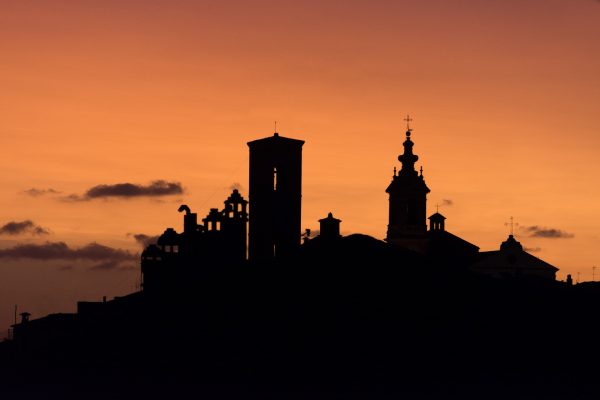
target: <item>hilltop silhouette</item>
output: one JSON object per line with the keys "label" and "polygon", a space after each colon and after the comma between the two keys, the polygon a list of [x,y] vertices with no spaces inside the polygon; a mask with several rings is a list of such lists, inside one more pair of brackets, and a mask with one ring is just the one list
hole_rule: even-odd
{"label": "hilltop silhouette", "polygon": [[142,290],[125,296],[96,302],[79,302],[75,314],[54,314],[34,319],[26,312],[13,328],[12,339],[0,344],[1,375],[7,391],[33,397],[40,395],[155,398],[188,395],[219,397],[378,398],[400,397],[419,398],[593,398],[600,394],[598,361],[599,351],[594,344],[600,329],[595,311],[600,295],[598,285],[555,281],[557,268],[528,253],[512,234],[494,251],[481,252],[479,247],[447,231],[445,217],[438,212],[427,217],[427,187],[422,170],[414,169],[418,157],[413,151],[412,130],[407,129],[399,172],[395,167],[389,187],[389,220],[385,241],[361,234],[340,235],[342,221],[330,213],[320,220],[319,235],[302,234],[301,219],[303,141],[275,135],[250,142],[249,200],[235,188],[220,208],[212,208],[201,221],[189,205],[181,205],[182,229],[168,228],[141,253]]}

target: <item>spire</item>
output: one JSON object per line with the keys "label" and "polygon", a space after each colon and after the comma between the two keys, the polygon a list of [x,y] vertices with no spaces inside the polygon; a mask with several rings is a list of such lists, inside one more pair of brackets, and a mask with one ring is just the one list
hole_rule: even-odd
{"label": "spire", "polygon": [[412,129],[409,128],[406,132],[406,139],[403,144],[404,148],[404,153],[397,158],[402,164],[402,171],[415,171],[414,165],[418,161],[419,157],[413,153],[413,148],[414,144],[411,140],[411,135]]}

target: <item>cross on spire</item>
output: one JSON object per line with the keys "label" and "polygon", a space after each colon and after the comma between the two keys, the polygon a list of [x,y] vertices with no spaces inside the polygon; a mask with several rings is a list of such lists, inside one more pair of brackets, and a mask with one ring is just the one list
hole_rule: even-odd
{"label": "cross on spire", "polygon": [[506,222],[505,225],[506,226],[510,226],[510,235],[513,236],[514,234],[514,227],[519,225],[518,223],[514,222],[514,219],[511,215],[510,220],[510,222]]}
{"label": "cross on spire", "polygon": [[403,120],[406,121],[407,125],[407,131],[410,131],[411,130],[410,126],[410,122],[414,120],[413,119],[412,120],[408,114],[407,114],[406,118]]}

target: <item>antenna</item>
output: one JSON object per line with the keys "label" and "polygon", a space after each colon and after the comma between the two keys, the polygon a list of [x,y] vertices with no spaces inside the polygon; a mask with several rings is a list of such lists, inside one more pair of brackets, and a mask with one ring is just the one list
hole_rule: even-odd
{"label": "antenna", "polygon": [[17,308],[18,308],[16,304],[14,306],[14,323],[16,326],[17,322]]}
{"label": "antenna", "polygon": [[595,283],[595,274],[596,268],[595,264],[592,268],[593,274],[593,279],[592,279]]}
{"label": "antenna", "polygon": [[274,132],[277,133],[278,133],[277,128],[277,122],[275,119],[274,124]]}

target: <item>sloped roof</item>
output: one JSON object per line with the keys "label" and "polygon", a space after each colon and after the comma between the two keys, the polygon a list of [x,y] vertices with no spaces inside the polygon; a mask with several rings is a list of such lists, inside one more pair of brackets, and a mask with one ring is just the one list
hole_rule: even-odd
{"label": "sloped roof", "polygon": [[289,138],[281,136],[277,132],[272,136],[254,140],[247,143],[247,145],[251,147],[257,145],[266,145],[274,143],[301,145],[305,143],[305,141],[296,139]]}
{"label": "sloped roof", "polygon": [[439,243],[443,243],[446,245],[465,248],[468,248],[474,251],[478,251],[479,247],[449,232],[440,230],[435,231],[429,230],[427,233],[427,237],[429,241],[435,244]]}
{"label": "sloped roof", "polygon": [[559,270],[558,268],[522,250],[506,251],[499,250],[497,251],[489,251],[479,253],[479,260],[472,265],[472,269],[482,270],[509,269],[517,269],[523,271],[530,270],[550,270],[555,272]]}
{"label": "sloped roof", "polygon": [[445,220],[446,218],[441,213],[437,212],[428,217],[429,220]]}

